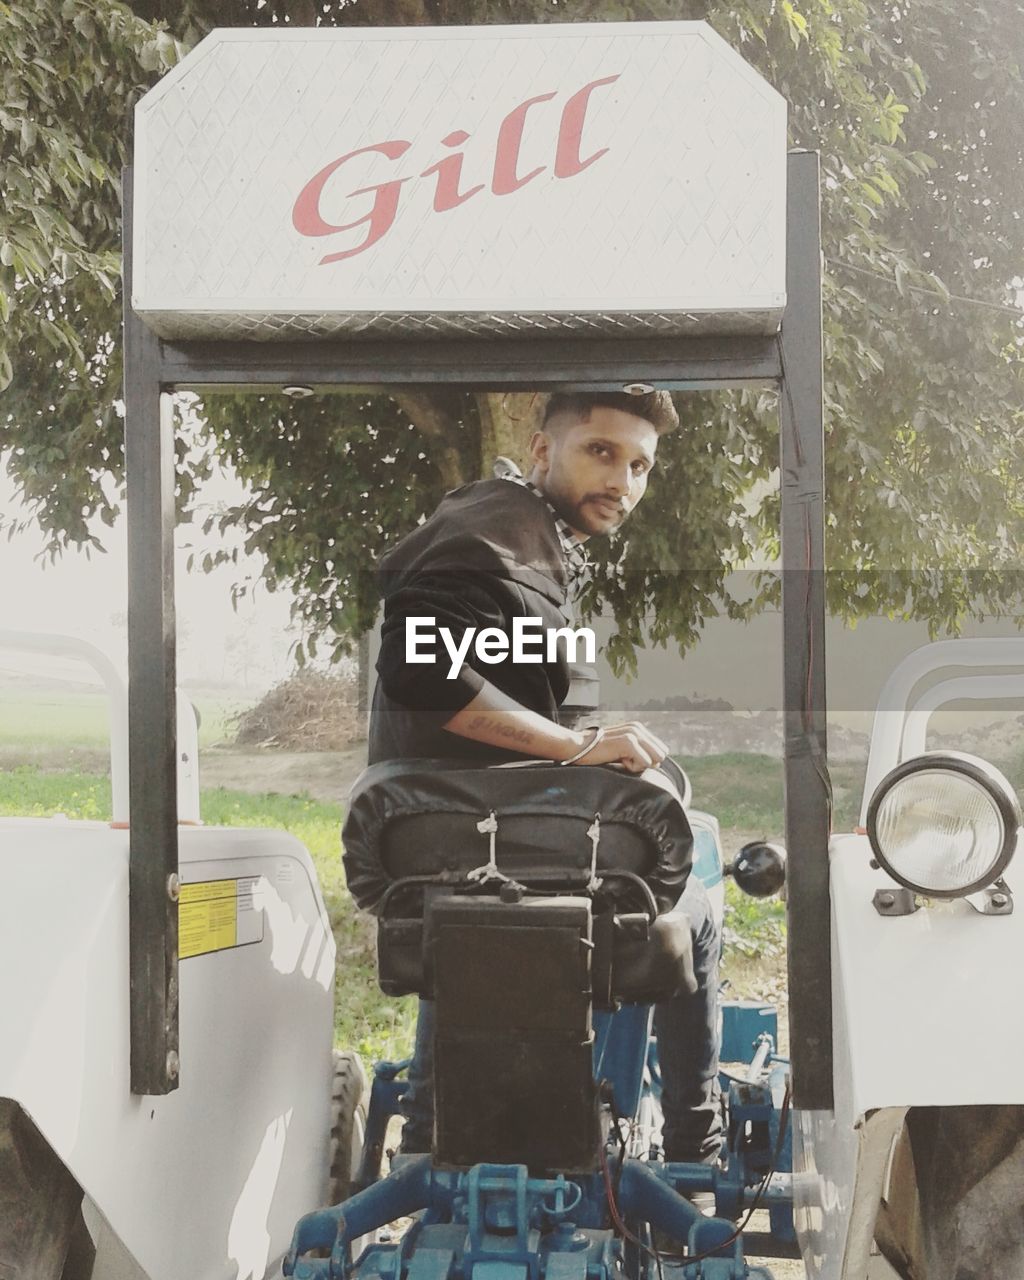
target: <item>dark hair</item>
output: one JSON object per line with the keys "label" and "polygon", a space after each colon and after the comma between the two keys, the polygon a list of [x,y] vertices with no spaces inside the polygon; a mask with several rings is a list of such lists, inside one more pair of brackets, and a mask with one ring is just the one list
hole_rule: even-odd
{"label": "dark hair", "polygon": [[660,435],[675,430],[679,425],[679,418],[669,393],[665,391],[653,391],[641,394],[632,394],[624,392],[566,393],[555,393],[551,395],[545,409],[542,427],[546,428],[550,420],[558,415],[569,414],[584,422],[588,421],[594,408],[603,407],[621,411],[648,421]]}

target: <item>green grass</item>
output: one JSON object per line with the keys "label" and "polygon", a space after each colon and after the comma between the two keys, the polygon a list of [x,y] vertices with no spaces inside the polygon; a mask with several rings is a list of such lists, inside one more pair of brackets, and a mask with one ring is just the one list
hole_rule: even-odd
{"label": "green grass", "polygon": [[56,814],[63,814],[70,818],[109,821],[111,814],[111,791],[109,779],[92,773],[45,773],[32,766],[26,766],[0,771],[0,816],[50,817]]}
{"label": "green grass", "polygon": [[[5,747],[90,747],[106,749],[109,739],[107,700],[104,693],[60,690],[48,691],[0,687],[0,737]],[[235,733],[233,722],[244,702],[236,698],[224,698],[215,694],[197,693],[192,699],[200,714],[199,740],[202,747],[233,739]]]}
{"label": "green grass", "polygon": [[105,747],[109,739],[106,697],[102,694],[58,692],[50,694],[31,690],[23,692],[6,688],[0,691],[0,735],[5,743],[14,745],[63,746],[67,745]]}
{"label": "green grass", "polygon": [[732,880],[727,880],[723,932],[723,942],[727,968],[730,952],[751,960],[780,960],[785,954],[786,925],[786,907],[779,899],[754,899],[743,893]]}
{"label": "green grass", "polygon": [[[754,753],[726,753],[718,755],[677,759],[692,781],[694,806],[717,815],[722,827],[758,833],[765,838],[782,840],[784,835],[783,788],[783,765],[781,759]],[[831,766],[830,773],[833,789],[833,831],[852,831],[859,812],[864,776],[864,766],[838,763]]]}
{"label": "green grass", "polygon": [[[411,1046],[415,1023],[416,1003],[411,997],[399,1000],[383,997],[376,985],[374,923],[357,911],[344,884],[340,843],[341,807],[304,798],[269,794],[255,796],[216,788],[202,792],[202,813],[207,824],[283,829],[294,835],[311,851],[338,950],[334,1037],[339,1047],[357,1049],[367,1061],[406,1056]],[[111,808],[109,779],[84,773],[45,773],[29,765],[0,772],[0,816],[48,817],[60,812],[73,819],[109,820]]]}

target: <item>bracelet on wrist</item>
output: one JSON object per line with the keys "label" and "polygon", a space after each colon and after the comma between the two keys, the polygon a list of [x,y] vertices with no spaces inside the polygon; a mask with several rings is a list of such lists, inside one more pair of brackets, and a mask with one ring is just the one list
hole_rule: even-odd
{"label": "bracelet on wrist", "polygon": [[603,727],[599,726],[590,726],[593,730],[593,735],[580,751],[567,759],[560,761],[561,765],[566,766],[576,763],[582,759],[592,751],[605,736],[605,731]]}

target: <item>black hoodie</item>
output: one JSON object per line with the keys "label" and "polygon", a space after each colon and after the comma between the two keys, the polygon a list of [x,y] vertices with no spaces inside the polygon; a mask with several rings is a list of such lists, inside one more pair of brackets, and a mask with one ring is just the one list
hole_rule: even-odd
{"label": "black hoodie", "polygon": [[469,741],[444,729],[443,724],[473,699],[487,680],[525,707],[553,720],[569,688],[569,671],[563,644],[556,660],[537,663],[514,663],[510,655],[497,664],[479,664],[472,647],[457,677],[448,680],[451,659],[439,639],[436,664],[409,664],[406,660],[406,624],[410,617],[425,617],[450,630],[457,644],[466,628],[497,627],[510,636],[513,618],[539,618],[544,628],[571,625],[567,604],[568,574],[553,515],[544,500],[522,485],[496,479],[471,483],[447,494],[431,517],[400,541],[381,561],[379,573],[384,615],[369,736],[369,762],[412,757],[475,757],[481,764],[521,758],[517,753]]}

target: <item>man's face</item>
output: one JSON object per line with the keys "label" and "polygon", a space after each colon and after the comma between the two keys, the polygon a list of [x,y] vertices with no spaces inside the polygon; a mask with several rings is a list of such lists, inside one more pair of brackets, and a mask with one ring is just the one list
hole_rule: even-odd
{"label": "man's face", "polygon": [[568,417],[550,422],[547,429],[536,434],[531,442],[532,478],[562,517],[580,537],[611,533],[620,526],[645,493],[659,438],[651,423],[626,411],[601,406],[593,408],[586,422]]}

